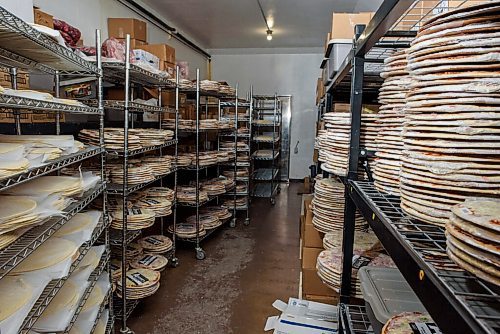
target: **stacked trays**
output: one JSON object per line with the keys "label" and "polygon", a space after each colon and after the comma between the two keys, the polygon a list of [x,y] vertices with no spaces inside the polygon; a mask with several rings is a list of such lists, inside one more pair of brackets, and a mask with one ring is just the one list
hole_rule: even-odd
{"label": "stacked trays", "polygon": [[434,17],[422,26],[408,53],[408,68],[413,81],[407,97],[406,110],[407,116],[403,132],[405,149],[401,177],[401,207],[407,214],[430,224],[445,226],[452,206],[461,202],[468,197],[498,197],[500,193],[500,85],[499,76],[500,60],[498,32],[499,4],[494,3],[484,8],[468,8]]}
{"label": "stacked trays", "polygon": [[[160,272],[148,269],[129,269],[126,274],[126,292],[126,298],[129,300],[135,300],[144,298],[152,295],[159,289],[160,283]],[[117,293],[122,299],[122,282],[120,279],[117,283]]]}
{"label": "stacked trays", "polygon": [[[315,185],[314,196],[311,204],[314,215],[312,223],[317,230],[323,233],[339,230],[342,230],[344,225],[344,215],[345,199],[344,194],[345,188],[342,183],[332,178],[318,180]],[[355,221],[355,230],[360,231],[365,231],[368,227],[366,220],[357,211]]]}
{"label": "stacked trays", "polygon": [[[360,286],[360,282],[358,276],[358,270],[363,266],[394,267],[395,266],[390,257],[382,253],[370,250],[373,246],[367,245],[366,243],[359,246],[355,245],[352,262],[353,262],[351,286],[353,291],[352,295],[358,298],[363,298]],[[319,255],[317,261],[317,273],[321,280],[328,286],[337,292],[340,291],[342,268],[342,247],[335,247],[330,249],[322,251]],[[369,247],[364,249],[362,248],[367,246]]]}
{"label": "stacked trays", "polygon": [[380,192],[400,196],[400,184],[401,158],[403,151],[403,142],[402,133],[404,121],[404,112],[406,93],[412,80],[406,70],[407,62],[407,56],[405,52],[397,52],[391,56],[384,60],[385,65],[384,71],[381,75],[385,80],[380,90],[379,101],[382,105],[379,112],[377,122],[379,126],[379,131],[375,141],[377,146],[376,159],[376,165],[373,171],[374,185]]}
{"label": "stacked trays", "polygon": [[447,252],[449,257],[460,267],[478,277],[486,281],[496,285],[500,285],[500,264],[499,260],[500,238],[500,227],[498,223],[500,220],[500,199],[470,199],[453,207],[450,219],[446,226]]}
{"label": "stacked trays", "polygon": [[[319,155],[326,161],[320,167],[325,171],[340,176],[347,176],[349,159],[350,136],[351,128],[351,115],[347,112],[328,112],[323,117],[327,131],[326,136],[322,137],[320,151]],[[375,140],[377,133],[377,114],[373,113],[363,113],[361,119],[361,127],[360,146],[372,151],[376,151]]]}

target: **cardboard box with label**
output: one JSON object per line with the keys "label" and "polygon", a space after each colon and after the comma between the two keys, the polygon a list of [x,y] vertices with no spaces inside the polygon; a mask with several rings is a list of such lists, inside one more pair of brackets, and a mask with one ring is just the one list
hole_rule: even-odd
{"label": "cardboard box with label", "polygon": [[[15,120],[14,109],[0,108],[0,123],[5,124],[15,124]],[[32,123],[31,114],[28,110],[19,110],[20,114],[20,123]]]}
{"label": "cardboard box with label", "polygon": [[[31,117],[31,122],[34,123],[55,123],[56,121],[56,112],[35,111],[33,111]],[[62,112],[60,113],[60,117],[59,119],[61,123],[65,123],[65,114],[66,113]]]}
{"label": "cardboard box with label", "polygon": [[267,319],[264,330],[269,331],[273,330],[273,334],[328,334],[337,333],[338,329],[338,307],[299,299],[294,298],[290,298],[288,304],[278,299],[273,303],[273,307],[282,312],[280,316],[272,316]]}
{"label": "cardboard box with label", "polygon": [[[26,71],[22,70],[18,70],[17,73],[16,79],[17,83],[17,89],[27,89],[30,87],[29,82],[29,73]],[[1,86],[5,88],[12,88],[11,73],[10,75],[9,69],[1,67],[0,68],[0,86]]]}
{"label": "cardboard box with label", "polygon": [[354,29],[356,25],[361,24],[368,25],[374,13],[370,12],[363,12],[359,13],[333,13],[332,20],[331,39],[353,39],[354,35]]}
{"label": "cardboard box with label", "polygon": [[160,60],[158,57],[151,53],[142,49],[134,49],[133,52],[136,63],[141,64],[146,64],[154,68],[155,69],[160,69]]}
{"label": "cardboard box with label", "polygon": [[125,39],[127,34],[129,34],[131,38],[139,40],[145,42],[147,41],[147,29],[146,22],[137,19],[129,18],[108,18],[108,36],[123,39]]}
{"label": "cardboard box with label", "polygon": [[35,7],[33,8],[34,14],[34,23],[40,25],[48,27],[52,29],[54,29],[53,18],[53,16]]}
{"label": "cardboard box with label", "polygon": [[150,44],[148,45],[144,45],[139,47],[139,48],[151,53],[152,54],[156,56],[161,60],[169,63],[174,64],[174,69],[175,67],[175,48],[171,47],[166,44]]}

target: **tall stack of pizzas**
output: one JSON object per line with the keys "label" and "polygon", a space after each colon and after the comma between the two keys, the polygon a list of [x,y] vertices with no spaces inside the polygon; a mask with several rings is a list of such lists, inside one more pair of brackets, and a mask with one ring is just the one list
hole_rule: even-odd
{"label": "tall stack of pizzas", "polygon": [[405,51],[399,51],[384,60],[384,70],[380,75],[385,79],[380,90],[379,101],[382,105],[379,110],[377,122],[379,126],[378,136],[376,138],[377,151],[376,154],[376,165],[373,170],[374,185],[380,192],[400,196],[400,185],[401,159],[403,152],[403,142],[402,133],[404,122],[404,115],[406,94],[409,88],[411,78],[407,70],[407,55]]}
{"label": "tall stack of pizzas", "polygon": [[490,2],[485,4],[463,8],[433,17],[422,26],[408,51],[408,69],[412,79],[405,109],[407,113],[403,131],[404,152],[401,176],[401,207],[409,215],[427,223],[442,226],[447,223],[452,207],[470,197],[500,197],[500,39],[498,33],[500,14],[500,2]]}
{"label": "tall stack of pizzas", "polygon": [[[345,199],[344,195],[345,187],[341,182],[333,178],[326,178],[317,181],[315,185],[314,197],[311,203],[312,209],[314,214],[312,223],[317,230],[323,233],[327,233],[333,231],[342,230],[344,225],[344,215]],[[355,218],[355,230],[360,231],[364,231],[368,228],[368,224],[357,210]]]}

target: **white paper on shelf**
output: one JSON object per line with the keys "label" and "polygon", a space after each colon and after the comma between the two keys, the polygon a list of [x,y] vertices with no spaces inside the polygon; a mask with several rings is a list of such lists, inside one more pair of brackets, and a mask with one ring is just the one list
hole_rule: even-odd
{"label": "white paper on shelf", "polygon": [[80,313],[79,320],[95,323],[93,321],[97,318],[100,307],[104,300],[104,299],[111,288],[111,284],[109,281],[109,275],[105,270],[99,278],[96,284],[101,289],[102,293],[102,297],[95,306],[89,309],[84,312]]}
{"label": "white paper on shelf", "polygon": [[32,287],[32,296],[30,300],[20,309],[14,314],[8,318],[3,320],[0,324],[0,333],[17,333],[19,330],[24,320],[33,307],[36,302],[51,279],[49,277],[42,275],[36,275],[26,274],[18,276],[23,279],[24,281]]}
{"label": "white paper on shelf", "polygon": [[53,39],[60,45],[64,47],[69,49],[66,45],[64,38],[61,36],[60,31],[48,27],[33,23],[30,23],[31,26],[43,34]]}
{"label": "white paper on shelf", "polygon": [[54,265],[38,270],[27,273],[26,275],[40,275],[47,276],[51,279],[59,279],[68,276],[71,266],[73,262],[73,256],[69,256],[69,257],[58,263]]}
{"label": "white paper on shelf", "polygon": [[[102,212],[94,210],[90,211],[84,212],[84,214],[89,215],[92,219],[92,223],[88,225],[85,229],[80,230],[67,235],[61,236],[60,237],[67,240],[72,241],[80,246],[89,241],[102,216]],[[71,223],[70,219],[66,224]]]}
{"label": "white paper on shelf", "polygon": [[[70,308],[64,308],[53,314],[43,313],[33,326],[33,330],[37,332],[43,333],[52,332],[61,332],[65,330],[69,325],[74,314],[76,313],[78,304],[77,304]],[[79,282],[75,284],[77,288],[75,292],[80,300],[83,295],[84,291],[86,290],[90,283],[88,282],[83,282],[79,281]]]}
{"label": "white paper on shelf", "polygon": [[23,144],[18,144],[4,143],[0,142],[0,149],[3,151],[7,151],[4,153],[0,153],[0,161],[16,161],[21,160],[21,159],[26,157],[27,152],[26,151],[26,146]]}
{"label": "white paper on shelf", "polygon": [[100,262],[100,260],[106,249],[106,245],[102,245],[100,246],[93,246],[82,260],[77,268],[76,268],[74,273],[76,273],[83,270],[87,271],[89,267],[90,269],[90,273],[91,273],[96,269],[99,264],[95,265],[97,266],[91,265],[87,265],[85,266],[81,264],[85,263],[86,256],[90,256],[91,252],[94,251],[98,258]]}

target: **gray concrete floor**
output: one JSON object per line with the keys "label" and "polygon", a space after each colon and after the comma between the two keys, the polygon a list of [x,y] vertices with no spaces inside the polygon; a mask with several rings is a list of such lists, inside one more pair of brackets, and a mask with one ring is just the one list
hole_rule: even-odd
{"label": "gray concrete floor", "polygon": [[[277,299],[287,300],[289,296],[297,297],[299,288],[300,263],[299,258],[299,220],[301,204],[301,196],[296,194],[303,186],[293,183],[288,186],[283,184],[281,193],[276,199],[276,206],[271,206],[268,199],[254,199],[251,208],[251,226],[245,226],[241,223],[234,229],[225,227],[208,238],[202,245],[208,257],[202,261],[196,260],[192,249],[182,245],[177,254],[180,260],[179,268],[166,270],[162,275],[160,290],[153,296],[143,301],[129,320],[129,327],[138,334],[158,334],[162,333],[177,334],[185,333],[208,334],[227,334],[231,333],[246,334],[262,333],[267,317],[278,313],[271,305]],[[121,328],[118,321],[116,327]]]}

